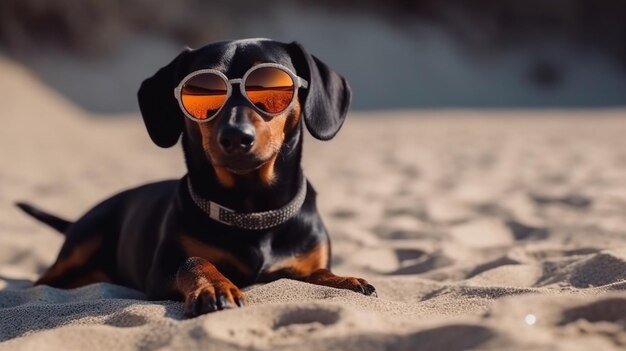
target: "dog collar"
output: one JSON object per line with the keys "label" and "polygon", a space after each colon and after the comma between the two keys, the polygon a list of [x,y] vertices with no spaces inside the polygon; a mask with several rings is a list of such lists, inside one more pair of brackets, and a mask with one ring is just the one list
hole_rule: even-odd
{"label": "dog collar", "polygon": [[302,206],[306,197],[307,185],[306,179],[303,175],[300,188],[296,196],[286,205],[281,208],[262,212],[240,213],[204,198],[194,192],[189,176],[187,179],[187,183],[190,195],[195,204],[202,210],[209,215],[211,219],[227,225],[250,230],[259,230],[268,229],[284,223],[296,215]]}

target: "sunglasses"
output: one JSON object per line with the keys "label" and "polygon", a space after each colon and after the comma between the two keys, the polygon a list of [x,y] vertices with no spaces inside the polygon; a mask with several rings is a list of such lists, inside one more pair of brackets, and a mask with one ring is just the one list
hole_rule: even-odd
{"label": "sunglasses", "polygon": [[180,107],[187,117],[197,122],[206,122],[212,120],[221,110],[232,93],[232,84],[239,84],[241,93],[252,105],[258,111],[269,116],[274,116],[283,112],[292,106],[297,96],[296,92],[301,87],[307,89],[308,82],[295,74],[286,67],[278,64],[270,63],[264,63],[254,66],[248,70],[241,79],[229,79],[222,72],[212,69],[204,69],[192,72],[184,78],[174,90],[175,96],[179,103]]}

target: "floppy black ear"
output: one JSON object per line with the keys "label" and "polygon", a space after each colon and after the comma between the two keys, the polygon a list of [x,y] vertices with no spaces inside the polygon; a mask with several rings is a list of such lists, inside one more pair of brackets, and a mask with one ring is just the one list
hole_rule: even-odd
{"label": "floppy black ear", "polygon": [[320,140],[329,140],[335,136],[343,124],[351,101],[351,90],[346,80],[304,49],[302,45],[294,41],[289,45],[292,52],[292,61],[296,67],[298,74],[309,82],[308,89],[301,89],[304,118],[307,128],[314,137]]}
{"label": "floppy black ear", "polygon": [[164,148],[172,147],[176,143],[184,127],[184,114],[180,109],[177,101],[174,95],[174,90],[177,84],[180,73],[180,69],[188,59],[190,49],[186,49],[177,56],[172,62],[158,70],[153,76],[144,80],[138,92],[138,100],[141,113],[146,127],[152,141],[157,145]]}

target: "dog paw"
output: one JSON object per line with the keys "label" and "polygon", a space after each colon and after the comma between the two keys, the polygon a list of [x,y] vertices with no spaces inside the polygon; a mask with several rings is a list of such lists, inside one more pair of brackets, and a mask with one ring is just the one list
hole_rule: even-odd
{"label": "dog paw", "polygon": [[375,287],[367,282],[365,279],[359,278],[349,277],[345,277],[343,282],[339,283],[344,287],[341,288],[352,290],[359,293],[369,296],[377,297],[377,293]]}
{"label": "dog paw", "polygon": [[352,277],[343,277],[335,275],[327,269],[319,269],[311,274],[305,281],[313,284],[331,287],[341,289],[351,290],[365,295],[377,297],[376,289],[364,279]]}
{"label": "dog paw", "polygon": [[239,289],[235,286],[231,284],[205,284],[187,295],[185,299],[185,316],[189,318],[220,310],[244,306],[245,302],[245,298]]}

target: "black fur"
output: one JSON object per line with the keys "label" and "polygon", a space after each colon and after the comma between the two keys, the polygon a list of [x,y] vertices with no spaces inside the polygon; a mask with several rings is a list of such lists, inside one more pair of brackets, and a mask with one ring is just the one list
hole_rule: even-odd
{"label": "black fur", "polygon": [[[169,64],[161,69],[152,77],[145,80],[142,84],[138,92],[138,98],[140,110],[143,117],[145,125],[152,140],[156,144],[161,147],[167,148],[173,146],[178,140],[183,128],[183,116],[173,92],[174,87],[178,84],[178,78],[189,56],[190,50],[184,50]],[[170,90],[164,87],[172,87]]]}
{"label": "black fur", "polygon": [[290,46],[295,67],[309,83],[309,89],[303,91],[304,99],[304,118],[309,132],[316,138],[322,140],[330,140],[337,134],[344,122],[351,100],[351,90],[346,80],[313,55],[309,54],[301,44],[294,42]]}

